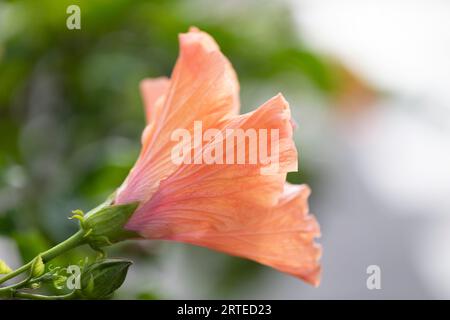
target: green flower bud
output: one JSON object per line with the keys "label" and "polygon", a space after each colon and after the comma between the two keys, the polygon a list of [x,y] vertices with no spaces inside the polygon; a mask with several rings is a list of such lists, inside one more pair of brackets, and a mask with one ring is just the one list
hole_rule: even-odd
{"label": "green flower bud", "polygon": [[138,202],[122,205],[114,205],[102,206],[87,213],[83,222],[83,227],[87,232],[87,242],[94,247],[101,247],[110,245],[113,243],[127,239],[140,237],[137,233],[125,230],[124,227],[127,222],[138,206]]}
{"label": "green flower bud", "polygon": [[4,261],[0,259],[0,274],[7,274],[11,272],[12,272],[12,270]]}
{"label": "green flower bud", "polygon": [[31,274],[33,278],[41,276],[45,271],[45,265],[40,255],[33,260],[33,262],[31,268]]}
{"label": "green flower bud", "polygon": [[126,277],[128,269],[132,262],[127,260],[113,259],[106,259],[94,263],[86,267],[81,274],[81,288],[80,292],[83,297],[90,299],[101,299],[109,296],[122,285]]}

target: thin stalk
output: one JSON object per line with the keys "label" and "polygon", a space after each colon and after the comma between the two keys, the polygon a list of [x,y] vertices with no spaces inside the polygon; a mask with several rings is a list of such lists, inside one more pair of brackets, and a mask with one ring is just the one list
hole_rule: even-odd
{"label": "thin stalk", "polygon": [[[79,246],[85,243],[85,239],[84,236],[85,232],[83,230],[79,230],[79,231],[64,241],[60,243],[48,250],[40,254],[41,257],[44,263],[49,261],[67,251],[74,248]],[[1,278],[0,279],[0,284],[5,282],[21,274],[30,269],[32,265],[34,259],[10,273]],[[0,291],[5,289],[7,288],[0,288]]]}
{"label": "thin stalk", "polygon": [[70,299],[75,296],[75,292],[72,292],[65,295],[48,296],[44,295],[36,294],[21,292],[17,291],[17,292],[12,293],[12,298],[30,299],[33,300],[65,300]]}

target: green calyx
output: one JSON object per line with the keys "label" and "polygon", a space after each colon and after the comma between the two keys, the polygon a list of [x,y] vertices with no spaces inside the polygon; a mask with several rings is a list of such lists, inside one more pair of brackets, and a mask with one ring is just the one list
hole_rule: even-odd
{"label": "green calyx", "polygon": [[139,234],[125,229],[126,224],[139,205],[139,202],[134,202],[125,204],[117,205],[114,204],[115,195],[114,193],[107,198],[107,200],[92,210],[85,214],[80,210],[72,211],[73,215],[70,219],[75,219],[79,220],[81,228],[84,233],[84,240],[93,248],[99,251],[103,251],[99,248],[108,246],[120,241],[132,238],[139,238]]}
{"label": "green calyx", "polygon": [[126,230],[124,227],[140,203],[135,202],[133,203],[118,205],[102,205],[92,210],[85,215],[79,210],[73,212],[74,214],[73,218],[80,220],[80,224],[85,233],[85,239],[88,244],[95,248],[99,248],[110,245],[117,242],[132,238],[139,238],[138,234],[134,232]]}

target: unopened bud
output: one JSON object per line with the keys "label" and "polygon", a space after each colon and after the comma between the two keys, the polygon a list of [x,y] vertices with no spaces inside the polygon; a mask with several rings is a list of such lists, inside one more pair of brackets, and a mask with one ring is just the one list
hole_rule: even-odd
{"label": "unopened bud", "polygon": [[31,274],[33,278],[38,277],[45,273],[45,265],[40,255],[33,260],[33,262],[31,268]]}
{"label": "unopened bud", "polygon": [[126,277],[128,269],[132,262],[127,260],[113,259],[107,259],[93,263],[84,269],[81,275],[81,295],[90,299],[101,299],[109,296],[122,285]]}

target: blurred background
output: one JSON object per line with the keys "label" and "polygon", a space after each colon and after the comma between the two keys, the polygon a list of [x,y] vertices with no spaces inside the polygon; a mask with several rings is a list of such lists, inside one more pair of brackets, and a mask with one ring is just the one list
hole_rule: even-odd
{"label": "blurred background", "polygon": [[[450,2],[443,0],[391,0],[209,1],[205,0],[171,1],[80,0],[0,1],[0,258],[17,267],[41,251],[61,241],[76,230],[76,224],[67,219],[72,209],[88,210],[102,201],[121,184],[138,155],[144,118],[138,87],[140,79],[170,74],[178,53],[177,34],[194,25],[212,34],[237,71],[241,84],[242,112],[248,112],[281,90],[290,103],[299,126],[295,134],[300,156],[300,172],[288,175],[291,182],[309,184],[313,191],[309,205],[322,226],[323,276],[321,285],[317,290],[293,278],[252,262],[188,245],[159,242],[128,242],[109,249],[110,256],[129,257],[135,261],[124,286],[116,293],[115,298],[131,299],[180,298],[333,299],[450,298],[450,58]],[[75,3],[81,8],[81,30],[68,30],[66,8]],[[381,270],[381,290],[367,290],[368,265],[378,265]],[[93,258],[91,250],[79,249],[54,264],[68,264],[79,261],[86,254]]]}

